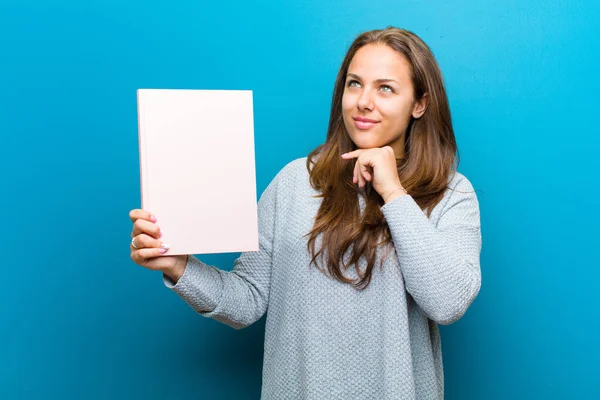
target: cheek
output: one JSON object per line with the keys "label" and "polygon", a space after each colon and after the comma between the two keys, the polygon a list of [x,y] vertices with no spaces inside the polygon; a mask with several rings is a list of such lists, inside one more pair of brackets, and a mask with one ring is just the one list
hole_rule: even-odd
{"label": "cheek", "polygon": [[392,102],[381,105],[380,111],[385,120],[387,120],[388,124],[396,128],[405,128],[408,124],[410,120],[411,116],[411,110],[410,105],[405,102]]}
{"label": "cheek", "polygon": [[354,96],[345,92],[342,98],[342,110],[344,114],[349,113],[353,110],[356,103]]}

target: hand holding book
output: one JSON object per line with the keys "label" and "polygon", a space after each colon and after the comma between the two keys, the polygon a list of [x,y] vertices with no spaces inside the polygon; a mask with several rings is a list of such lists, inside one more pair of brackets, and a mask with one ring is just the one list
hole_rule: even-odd
{"label": "hand holding book", "polygon": [[135,209],[130,211],[129,216],[133,223],[132,238],[130,245],[131,253],[130,257],[135,263],[151,270],[160,270],[172,280],[176,283],[183,274],[187,263],[188,255],[163,256],[168,250],[169,246],[161,241],[162,234],[155,218],[151,213],[140,209]]}

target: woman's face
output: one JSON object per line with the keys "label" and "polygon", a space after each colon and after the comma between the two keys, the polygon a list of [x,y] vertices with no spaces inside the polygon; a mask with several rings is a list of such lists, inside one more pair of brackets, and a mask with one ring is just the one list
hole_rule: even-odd
{"label": "woman's face", "polygon": [[388,46],[368,44],[359,49],[354,56],[349,66],[342,101],[342,110],[344,123],[350,137],[358,148],[365,149],[391,145],[397,157],[402,157],[404,153],[403,136],[412,117],[419,118],[425,112],[426,96],[419,102],[415,102],[413,94],[413,87],[411,79],[411,67],[403,56]]}

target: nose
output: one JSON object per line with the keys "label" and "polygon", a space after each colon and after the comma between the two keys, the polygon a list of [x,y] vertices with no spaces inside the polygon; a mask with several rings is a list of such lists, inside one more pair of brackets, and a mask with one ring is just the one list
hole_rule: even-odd
{"label": "nose", "polygon": [[363,111],[364,110],[368,110],[372,112],[373,108],[372,96],[369,89],[363,89],[360,94],[357,100],[357,106],[359,110]]}

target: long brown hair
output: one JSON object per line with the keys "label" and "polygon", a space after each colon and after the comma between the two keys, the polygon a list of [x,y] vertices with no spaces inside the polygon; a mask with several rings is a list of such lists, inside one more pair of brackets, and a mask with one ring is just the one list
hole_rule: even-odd
{"label": "long brown hair", "polygon": [[[397,160],[398,174],[403,186],[429,218],[432,208],[441,201],[448,183],[450,174],[458,167],[459,156],[452,125],[449,106],[441,72],[431,50],[420,38],[410,31],[391,27],[385,29],[368,31],[359,35],[351,45],[343,61],[335,82],[326,142],[312,151],[306,160],[312,187],[320,193],[317,197],[323,198],[312,229],[309,233],[308,248],[312,256],[311,264],[342,282],[348,283],[361,290],[369,285],[379,246],[387,247],[386,256],[392,251],[390,230],[380,209],[385,202],[375,190],[367,193],[352,183],[354,161],[343,160],[340,155],[356,149],[344,125],[342,113],[342,101],[349,64],[358,50],[367,44],[382,44],[390,47],[406,58],[411,66],[414,99],[419,100],[427,93],[428,99],[426,112],[418,120],[412,117],[404,136],[404,157]],[[353,265],[359,278],[350,279],[342,272]],[[367,267],[363,273],[359,268],[359,259],[366,257]],[[359,194],[365,197],[364,211],[360,213]],[[316,261],[319,257],[326,260],[326,270]],[[316,241],[320,234],[322,241],[320,249],[316,251]],[[344,255],[351,248],[350,258],[346,261]],[[382,267],[385,256],[381,261]]]}

